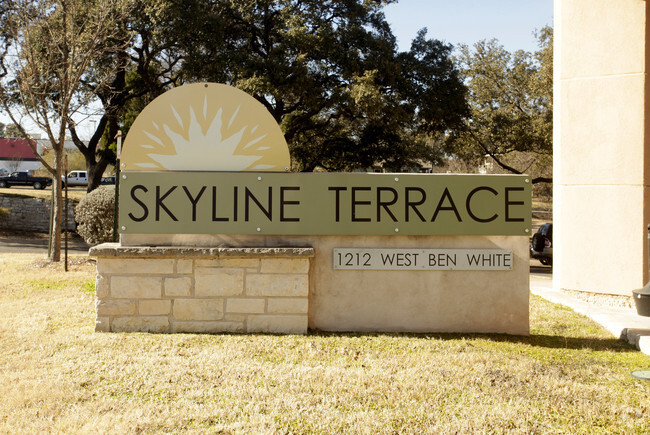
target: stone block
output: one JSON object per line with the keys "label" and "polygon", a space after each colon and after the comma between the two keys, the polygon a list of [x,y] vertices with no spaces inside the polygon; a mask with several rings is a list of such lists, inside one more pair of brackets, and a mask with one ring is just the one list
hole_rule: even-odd
{"label": "stone block", "polygon": [[308,297],[309,289],[308,275],[254,274],[249,274],[246,279],[246,296],[275,296],[279,297],[284,296],[290,297],[301,296]]}
{"label": "stone block", "polygon": [[202,322],[198,321],[179,321],[173,323],[173,331],[178,333],[182,332],[189,333],[212,333],[229,332],[238,333],[245,332],[243,322],[217,321],[218,322],[210,321],[206,321]]}
{"label": "stone block", "polygon": [[178,259],[176,262],[176,273],[179,274],[191,274],[193,271],[193,260],[183,259]]}
{"label": "stone block", "polygon": [[110,318],[108,317],[97,317],[96,320],[95,327],[95,331],[98,332],[110,332]]}
{"label": "stone block", "polygon": [[138,311],[140,315],[150,316],[151,315],[169,315],[171,312],[171,300],[141,300],[138,304]]}
{"label": "stone block", "polygon": [[113,319],[111,328],[113,332],[142,332],[163,333],[170,332],[170,326],[168,316],[142,316],[140,317],[117,317]]}
{"label": "stone block", "polygon": [[309,259],[305,258],[265,258],[261,260],[261,273],[271,273],[294,274],[307,274],[309,271]]}
{"label": "stone block", "polygon": [[307,333],[308,327],[308,315],[253,315],[248,317],[247,324],[247,332],[263,332],[272,333],[295,334],[303,334]]}
{"label": "stone block", "polygon": [[240,295],[243,291],[244,273],[243,269],[224,269],[202,268],[197,268],[195,275],[195,296],[200,297],[207,297],[230,296]]}
{"label": "stone block", "polygon": [[251,313],[260,314],[265,312],[265,299],[257,299],[235,298],[228,298],[226,302],[226,313]]}
{"label": "stone block", "polygon": [[111,278],[111,297],[116,298],[143,299],[159,299],[162,295],[162,277],[149,276],[115,276]]}
{"label": "stone block", "polygon": [[210,258],[208,259],[199,259],[195,260],[195,264],[197,268],[214,268],[218,267],[218,259],[216,258]]}
{"label": "stone block", "polygon": [[96,291],[96,297],[100,299],[107,298],[110,293],[110,277],[105,277],[101,275],[97,275],[96,280],[95,293]]}
{"label": "stone block", "polygon": [[164,292],[165,296],[175,297],[182,296],[191,296],[192,279],[188,277],[169,277],[164,279]]}
{"label": "stone block", "polygon": [[223,307],[224,303],[223,299],[175,299],[173,306],[173,314],[175,319],[181,321],[208,321],[223,320]]}
{"label": "stone block", "polygon": [[308,298],[269,298],[267,304],[267,314],[308,314]]}
{"label": "stone block", "polygon": [[117,316],[126,316],[135,314],[135,310],[136,306],[134,301],[130,300],[99,300],[99,298],[96,302],[96,312],[98,317]]}
{"label": "stone block", "polygon": [[197,267],[225,268],[240,268],[259,269],[260,260],[256,258],[214,258],[216,259],[202,260],[197,260]]}
{"label": "stone block", "polygon": [[148,259],[126,258],[102,258],[97,264],[97,270],[100,275],[107,274],[135,274],[139,275],[150,274],[174,274],[174,259]]}

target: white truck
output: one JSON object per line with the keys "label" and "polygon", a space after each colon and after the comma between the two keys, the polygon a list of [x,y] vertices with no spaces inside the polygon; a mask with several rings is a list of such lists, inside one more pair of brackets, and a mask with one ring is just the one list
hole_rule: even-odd
{"label": "white truck", "polygon": [[65,177],[61,176],[63,186],[67,185],[72,186],[83,186],[88,185],[88,175],[87,171],[72,171]]}

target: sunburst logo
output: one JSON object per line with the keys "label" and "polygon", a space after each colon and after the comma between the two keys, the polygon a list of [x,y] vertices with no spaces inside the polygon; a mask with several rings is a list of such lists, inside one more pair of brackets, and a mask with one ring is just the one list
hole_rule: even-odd
{"label": "sunburst logo", "polygon": [[202,83],[182,86],[171,90],[157,98],[144,109],[132,126],[125,141],[122,156],[123,169],[134,171],[186,170],[193,171],[287,171],[289,164],[288,148],[280,128],[265,107],[251,96],[235,88],[226,85]]}

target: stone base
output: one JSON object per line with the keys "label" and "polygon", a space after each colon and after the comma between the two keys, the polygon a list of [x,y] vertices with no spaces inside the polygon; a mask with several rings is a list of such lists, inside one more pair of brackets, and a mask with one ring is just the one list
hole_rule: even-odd
{"label": "stone base", "polygon": [[97,258],[96,309],[97,315],[96,330],[104,332],[147,332],[168,333],[184,332],[205,333],[236,332],[258,332],[292,334],[305,334],[308,328],[308,307],[310,258],[315,255],[312,248],[199,248],[177,247],[123,247],[118,244],[104,244],[90,249],[90,256]]}
{"label": "stone base", "polygon": [[[529,334],[529,261],[528,238],[523,236],[318,236],[135,235],[123,236],[120,244],[106,244],[91,249],[91,255],[98,259],[97,306],[97,330],[106,331],[306,333],[308,329],[333,332],[498,333],[525,335]],[[514,261],[512,270],[476,270],[472,271],[338,270],[333,267],[334,248],[382,248],[512,249]]]}

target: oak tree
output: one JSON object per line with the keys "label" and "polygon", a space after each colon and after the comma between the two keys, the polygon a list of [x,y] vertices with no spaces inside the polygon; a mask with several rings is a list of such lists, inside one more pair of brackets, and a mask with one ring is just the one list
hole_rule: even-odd
{"label": "oak tree", "polygon": [[538,34],[539,50],[533,54],[521,50],[511,53],[495,40],[481,41],[470,47],[461,45],[458,60],[468,91],[470,114],[462,128],[453,131],[446,143],[447,152],[467,160],[477,161],[487,157],[505,171],[518,174],[526,172],[536,175],[532,182],[551,181],[549,175],[552,150],[552,29],[546,26]]}
{"label": "oak tree", "polygon": [[308,171],[320,167],[330,170],[351,170],[376,165],[393,170],[414,166],[428,155],[427,138],[458,125],[466,113],[465,88],[451,59],[451,46],[426,38],[426,30],[420,32],[408,52],[398,52],[395,39],[382,11],[385,1],[343,0],[190,0],[185,2],[167,30],[173,34],[183,58],[180,77],[187,81],[212,81],[230,84],[250,93],[264,105],[280,124],[290,148],[296,170]]}

